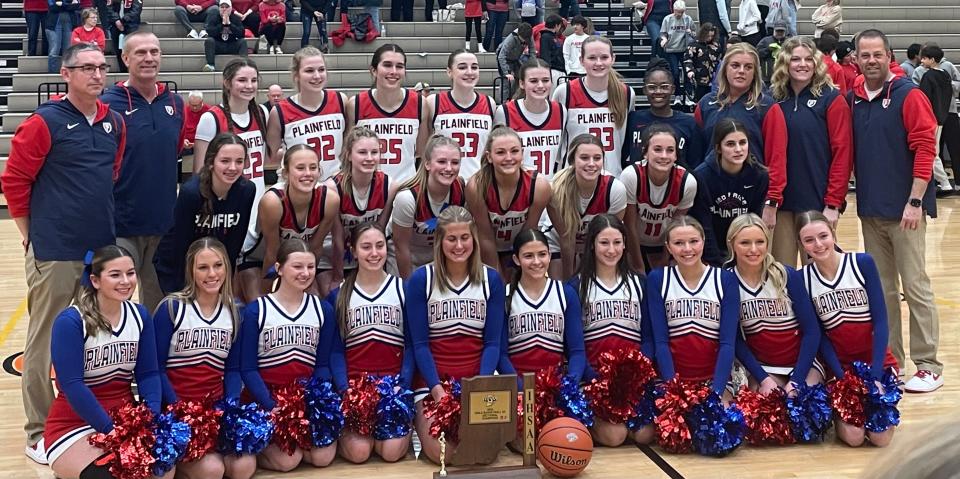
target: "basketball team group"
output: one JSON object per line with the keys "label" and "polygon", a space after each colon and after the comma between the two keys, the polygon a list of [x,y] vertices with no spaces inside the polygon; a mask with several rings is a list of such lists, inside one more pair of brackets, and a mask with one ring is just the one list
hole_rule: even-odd
{"label": "basketball team group", "polygon": [[[535,57],[521,67],[515,97],[498,105],[478,88],[481,70],[476,54],[457,49],[446,62],[451,88],[424,97],[404,86],[406,55],[398,45],[384,44],[371,55],[372,87],[351,97],[328,87],[324,54],[309,45],[293,55],[290,71],[296,91],[269,109],[258,103],[258,68],[252,59],[236,58],[223,68],[222,97],[197,123],[193,175],[177,188],[186,103],[162,81],[160,41],[148,31],[129,34],[122,54],[130,78],[105,85],[109,65],[96,47],[79,43],[65,51],[60,72],[69,92],[40,106],[16,131],[1,186],[23,242],[30,314],[22,380],[27,456],[64,478],[113,478],[118,454],[91,440],[119,429],[117,409],[137,402],[158,416],[177,403],[233,400],[275,417],[288,401],[278,392],[299,380],[324,380],[344,399],[361,378],[374,378],[381,393],[410,397],[408,420],[358,429],[347,427],[322,443],[225,449],[215,441],[158,476],[246,479],[262,469],[288,472],[304,462],[322,468],[338,457],[359,464],[376,454],[389,463],[407,458],[414,432],[427,459],[441,460],[430,404],[445,402],[451,380],[481,375],[523,373],[555,368],[576,385],[598,380],[605,358],[640,353],[655,364],[657,381],[679,380],[707,388],[729,406],[739,391],[790,396],[811,386],[830,384],[865,364],[866,389],[932,392],[942,385],[937,312],[924,261],[926,218],[937,215],[932,177],[938,126],[928,99],[910,80],[891,72],[891,47],[883,32],[865,29],[854,41],[861,75],[845,97],[829,77],[824,57],[807,37],[789,38],[780,49],[769,89],[760,81],[758,52],[746,42],[727,47],[712,91],[700,100],[693,115],[673,110],[674,79],[668,64],[652,62],[643,82],[649,108],[635,110],[636,94],[616,73],[610,40],[592,35],[581,46],[585,76],[555,86],[549,65]],[[657,442],[657,425],[611,421],[597,414],[589,431],[600,446]],[[889,444],[895,431],[835,416],[835,438],[851,446]],[[855,221],[845,202],[851,173],[856,178],[856,210],[867,252],[853,252],[837,242],[837,222]],[[890,383],[906,367],[901,328],[901,293],[909,310],[910,356],[918,372]],[[272,169],[277,169],[277,184],[265,185]]]}

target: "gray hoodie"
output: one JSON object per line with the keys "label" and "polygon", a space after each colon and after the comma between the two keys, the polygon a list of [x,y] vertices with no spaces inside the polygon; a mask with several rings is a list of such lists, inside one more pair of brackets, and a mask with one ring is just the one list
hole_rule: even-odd
{"label": "gray hoodie", "polygon": [[664,17],[662,22],[660,37],[668,39],[663,48],[665,52],[674,53],[680,53],[685,52],[688,44],[688,39],[695,36],[695,27],[692,18],[685,14],[679,19],[673,14]]}

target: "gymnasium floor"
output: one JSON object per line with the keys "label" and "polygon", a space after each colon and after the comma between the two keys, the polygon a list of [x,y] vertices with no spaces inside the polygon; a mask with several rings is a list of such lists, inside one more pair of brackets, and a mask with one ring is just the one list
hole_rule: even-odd
{"label": "gymnasium floor", "polygon": [[[934,427],[953,420],[960,407],[960,374],[954,366],[960,362],[960,329],[957,319],[960,308],[960,198],[947,198],[939,201],[939,218],[928,223],[927,268],[934,286],[940,317],[940,358],[946,365],[946,385],[937,392],[924,395],[905,395],[900,405],[903,419],[891,446],[886,450],[869,447],[853,449],[837,444],[831,435],[824,444],[775,448],[742,447],[726,458],[719,459],[665,454],[655,448],[645,453],[631,444],[614,449],[602,448],[596,450],[591,464],[580,478],[785,478],[789,477],[832,478],[877,477],[871,470],[889,458],[896,458],[925,439],[920,436]],[[22,413],[19,378],[10,373],[11,358],[22,350],[27,325],[23,263],[19,238],[12,220],[0,220],[0,356],[4,361],[4,370],[0,375],[0,478],[53,478],[49,469],[35,464],[23,455]],[[292,473],[281,474],[260,472],[256,478],[359,477],[395,478],[427,477],[438,468],[425,461],[416,461],[412,457],[393,465],[374,460],[364,465],[350,465],[340,460],[326,470],[318,471],[303,466]],[[840,244],[847,250],[862,250],[858,223],[852,206],[840,221]],[[520,457],[503,452],[497,465],[518,465]],[[907,378],[914,373],[913,364],[907,364]]]}

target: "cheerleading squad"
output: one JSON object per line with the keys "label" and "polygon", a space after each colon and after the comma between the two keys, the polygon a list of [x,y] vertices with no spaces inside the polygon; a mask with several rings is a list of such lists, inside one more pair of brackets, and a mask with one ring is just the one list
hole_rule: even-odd
{"label": "cheerleading squad", "polygon": [[[324,56],[309,46],[294,54],[291,71],[298,92],[267,112],[256,101],[258,71],[250,59],[232,60],[224,70],[224,102],[203,115],[197,128],[195,175],[180,188],[172,231],[161,240],[154,263],[164,297],[153,313],[129,300],[139,281],[133,257],[124,248],[107,245],[87,257],[77,301],[55,319],[51,347],[59,391],[43,432],[48,461],[59,478],[172,476],[247,478],[259,467],[288,472],[303,462],[322,468],[339,456],[357,464],[376,454],[389,462],[405,458],[415,429],[427,458],[439,462],[441,431],[455,450],[460,378],[496,373],[538,373],[537,425],[562,414],[583,422],[602,446],[658,442],[665,450],[723,456],[742,443],[819,441],[834,420],[838,439],[852,446],[888,444],[899,419],[897,362],[887,349],[887,312],[877,266],[868,254],[839,252],[834,232],[851,167],[850,108],[827,78],[819,54],[808,40],[789,39],[778,62],[772,96],[761,89],[756,51],[744,43],[728,48],[717,91],[703,98],[694,117],[670,110],[673,80],[667,66],[652,65],[645,81],[651,110],[633,111],[634,92],[615,75],[610,41],[592,36],[583,43],[584,77],[552,89],[549,66],[535,59],[520,69],[518,97],[499,106],[475,90],[480,70],[475,55],[458,49],[448,59],[453,89],[424,98],[402,87],[406,57],[397,45],[385,44],[373,54],[374,87],[352,98],[327,88]],[[747,386],[737,392],[731,377],[735,358],[748,370]],[[280,163],[280,183],[266,188],[263,168]],[[784,259],[775,259],[776,239],[794,245]],[[135,379],[142,404],[135,407],[130,386]],[[786,141],[787,127],[806,141]],[[801,166],[787,160],[797,154],[808,160]],[[801,251],[808,264],[793,270]]]}

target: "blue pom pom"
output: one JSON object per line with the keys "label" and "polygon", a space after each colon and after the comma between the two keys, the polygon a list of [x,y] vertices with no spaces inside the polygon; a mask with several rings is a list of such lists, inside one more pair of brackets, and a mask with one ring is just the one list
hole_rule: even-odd
{"label": "blue pom pom", "polygon": [[882,432],[899,424],[900,420],[900,414],[897,406],[902,397],[901,382],[898,376],[888,370],[879,381],[883,389],[883,394],[873,380],[868,383],[869,391],[867,395],[865,429],[871,432]]}
{"label": "blue pom pom", "polygon": [[690,429],[694,450],[703,455],[721,457],[730,453],[742,443],[745,427],[743,414],[736,405],[724,408],[719,396],[715,393],[711,392],[709,396],[693,408],[686,418]]}
{"label": "blue pom pom", "polygon": [[237,455],[248,454],[258,454],[269,444],[273,434],[274,426],[270,419],[269,412],[262,410],[257,403],[242,404],[238,398],[226,398],[217,403],[216,407],[224,412],[221,418],[221,425],[218,449],[220,453]]}
{"label": "blue pom pom", "polygon": [[339,438],[344,425],[344,416],[341,410],[341,398],[330,382],[320,378],[313,378],[302,381],[305,391],[304,399],[307,417],[310,422],[313,446],[322,448],[330,445]]}
{"label": "blue pom pom", "polygon": [[811,386],[803,383],[796,386],[792,397],[788,396],[786,400],[786,406],[791,426],[791,431],[795,440],[800,443],[822,442],[824,435],[831,425],[833,413],[829,400],[829,394],[824,384],[818,384]]}
{"label": "blue pom pom", "polygon": [[643,387],[645,388],[643,397],[639,403],[635,406],[635,416],[628,419],[625,425],[632,431],[636,431],[645,426],[652,424],[659,413],[656,407],[656,399],[662,395],[662,390],[656,387],[653,380]]}
{"label": "blue pom pom", "polygon": [[592,427],[594,424],[594,418],[592,406],[575,380],[568,376],[564,376],[561,380],[560,386],[556,396],[556,405],[564,412],[564,416],[573,418],[587,427]]}
{"label": "blue pom pom", "polygon": [[376,409],[377,418],[374,428],[373,435],[376,440],[384,440],[405,437],[410,434],[415,411],[412,391],[404,387],[399,375],[382,377],[377,384],[379,398]]}
{"label": "blue pom pom", "polygon": [[191,438],[191,428],[187,423],[177,420],[172,413],[164,413],[154,418],[155,442],[151,449],[151,453],[155,460],[152,469],[154,475],[161,476],[172,470],[176,464],[186,451]]}

